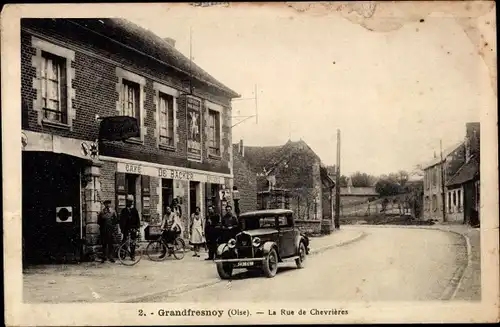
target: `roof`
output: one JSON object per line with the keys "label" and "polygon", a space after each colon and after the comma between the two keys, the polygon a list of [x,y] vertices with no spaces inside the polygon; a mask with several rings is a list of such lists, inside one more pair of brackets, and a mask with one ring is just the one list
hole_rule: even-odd
{"label": "roof", "polygon": [[457,172],[450,179],[446,184],[446,186],[453,186],[463,184],[476,178],[479,177],[479,162],[476,157],[472,157],[468,162],[461,166]]}
{"label": "roof", "polygon": [[[443,160],[456,150],[465,143],[461,141],[456,143],[451,146],[444,149],[443,152]],[[421,169],[425,170],[426,169],[436,165],[442,162],[441,157],[439,154],[437,157],[421,165]]]}
{"label": "roof", "polygon": [[278,215],[286,215],[293,214],[293,211],[288,209],[269,209],[267,210],[259,210],[247,212],[240,214],[239,218],[245,218],[264,217],[270,217]]}
{"label": "roof", "polygon": [[380,195],[375,191],[375,188],[371,187],[351,187],[349,193],[349,188],[345,187],[341,187],[340,192],[341,196],[376,196]]}
{"label": "roof", "polygon": [[220,82],[200,67],[193,62],[165,40],[149,30],[124,19],[114,18],[94,18],[92,19],[65,19],[71,23],[94,32],[111,39],[153,58],[173,68],[178,71],[188,75],[192,74],[193,78],[204,84],[214,87],[233,98],[239,97],[240,95]]}
{"label": "roof", "polygon": [[265,147],[257,146],[244,146],[244,156],[246,160],[254,171],[258,173],[263,171],[264,167],[268,166],[271,159],[283,146],[263,146]]}

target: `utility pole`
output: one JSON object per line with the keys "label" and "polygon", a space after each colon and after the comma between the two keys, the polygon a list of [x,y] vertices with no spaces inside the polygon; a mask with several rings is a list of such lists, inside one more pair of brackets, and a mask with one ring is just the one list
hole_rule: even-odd
{"label": "utility pole", "polygon": [[446,201],[445,190],[445,181],[444,166],[443,157],[442,144],[442,140],[440,140],[440,157],[441,165],[440,163],[441,171],[441,176],[442,200],[442,212],[443,222],[446,222],[446,206],[445,199]]}
{"label": "utility pole", "polygon": [[340,131],[341,130],[337,129],[337,147],[336,178],[336,183],[335,187],[336,191],[335,198],[335,216],[334,223],[335,229],[339,229],[340,227],[340,222],[339,224],[340,218],[340,151]]}

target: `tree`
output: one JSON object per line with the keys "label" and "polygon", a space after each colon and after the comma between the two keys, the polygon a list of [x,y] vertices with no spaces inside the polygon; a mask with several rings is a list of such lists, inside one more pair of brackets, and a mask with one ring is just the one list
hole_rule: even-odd
{"label": "tree", "polygon": [[408,172],[401,170],[400,170],[397,175],[397,179],[400,186],[404,187],[407,182],[409,178],[409,176]]}
{"label": "tree", "polygon": [[375,184],[375,189],[378,194],[382,197],[395,195],[400,194],[401,190],[401,186],[399,184],[389,177],[385,177],[385,178],[378,179],[380,180]]}
{"label": "tree", "polygon": [[361,173],[359,171],[351,175],[351,178],[353,187],[369,187],[373,186],[374,181],[374,177],[365,173]]}

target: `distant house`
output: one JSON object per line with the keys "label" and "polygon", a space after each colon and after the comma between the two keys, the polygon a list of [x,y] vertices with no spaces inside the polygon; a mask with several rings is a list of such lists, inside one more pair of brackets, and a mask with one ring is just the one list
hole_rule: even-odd
{"label": "distant house", "polygon": [[[479,123],[467,123],[465,140],[443,151],[443,160],[436,158],[427,164],[422,166],[424,173],[424,217],[442,221],[444,213],[446,221],[460,221],[475,224],[479,218],[479,156],[480,128]],[[444,181],[440,177],[444,176]],[[445,187],[443,191],[443,183]]]}
{"label": "distant house", "polygon": [[[440,155],[436,154],[432,160],[421,166],[424,172],[424,200],[423,198],[424,211],[423,216],[427,219],[432,219],[440,221],[443,221],[443,206],[444,204],[442,198],[444,191],[446,194],[446,187],[443,191],[443,186],[459,169],[465,162],[465,146],[463,141],[461,141],[443,150],[442,161]],[[460,207],[463,195],[460,190],[456,195],[460,199],[457,199],[457,203]]]}
{"label": "distant house", "polygon": [[270,146],[266,147],[244,146],[245,159],[256,175],[258,195],[259,209],[269,208],[277,205],[290,208],[296,213],[298,219],[311,220],[332,219],[334,196],[333,195],[335,183],[328,174],[318,155],[302,140],[294,142],[288,141],[284,146]]}
{"label": "distant house", "polygon": [[348,206],[357,204],[364,203],[377,199],[379,195],[376,191],[374,187],[355,187],[350,186],[346,187],[342,187],[340,190],[340,196],[341,206],[345,207]]}
{"label": "distant house", "polygon": [[468,224],[475,225],[479,224],[480,200],[480,127],[479,123],[466,123],[466,138],[464,143],[465,147],[465,162],[451,178],[447,181],[446,186],[447,190],[446,195],[446,210],[449,221],[461,221]]}

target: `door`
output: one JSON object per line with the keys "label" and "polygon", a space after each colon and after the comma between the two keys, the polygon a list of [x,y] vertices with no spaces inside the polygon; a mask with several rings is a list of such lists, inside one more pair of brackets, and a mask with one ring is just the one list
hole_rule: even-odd
{"label": "door", "polygon": [[[22,171],[22,210],[23,240],[25,247],[23,252],[27,263],[56,263],[60,259],[79,259],[71,257],[77,252],[73,242],[80,237],[80,177],[82,166],[80,162],[68,156],[49,153],[27,153],[23,154]],[[64,207],[72,214],[65,217],[57,216],[57,211]]]}
{"label": "door", "polygon": [[296,255],[295,242],[295,231],[293,225],[292,217],[283,215],[278,217],[279,243],[280,255],[282,257],[288,257]]}

